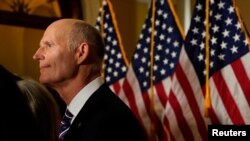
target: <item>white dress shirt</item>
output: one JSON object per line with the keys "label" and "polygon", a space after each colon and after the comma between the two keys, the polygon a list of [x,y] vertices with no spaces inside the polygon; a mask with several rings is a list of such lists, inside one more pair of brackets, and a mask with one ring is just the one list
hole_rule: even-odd
{"label": "white dress shirt", "polygon": [[73,119],[72,117],[71,123],[73,122],[75,118],[90,96],[104,83],[103,79],[100,77],[97,78],[92,81],[79,91],[77,95],[73,98],[69,105],[67,105],[68,110],[73,114]]}

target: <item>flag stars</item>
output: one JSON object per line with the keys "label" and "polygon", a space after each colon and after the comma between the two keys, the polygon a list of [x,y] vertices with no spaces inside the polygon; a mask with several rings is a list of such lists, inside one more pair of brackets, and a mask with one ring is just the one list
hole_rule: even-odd
{"label": "flag stars", "polygon": [[223,9],[225,4],[224,2],[220,1],[217,6],[218,6],[219,9]]}
{"label": "flag stars", "polygon": [[107,70],[108,73],[112,73],[112,68],[110,67],[108,67]]}
{"label": "flag stars", "polygon": [[[97,18],[97,22],[101,22],[101,17],[99,15]],[[99,10],[101,10],[100,8]],[[98,25],[97,27],[99,27]]]}
{"label": "flag stars", "polygon": [[205,38],[206,34],[206,32],[204,30],[202,33],[202,38]]}
{"label": "flag stars", "polygon": [[[206,26],[206,20],[203,21],[204,26]],[[210,23],[209,26],[210,28]]]}
{"label": "flag stars", "polygon": [[144,57],[142,57],[141,60],[142,63],[146,63],[147,61],[148,60]]}
{"label": "flag stars", "polygon": [[174,68],[174,63],[170,63],[170,68]]}
{"label": "flag stars", "polygon": [[147,66],[150,67],[150,61],[148,61]]}
{"label": "flag stars", "polygon": [[211,17],[213,15],[213,11],[211,10],[210,9],[209,16]]}
{"label": "flag stars", "polygon": [[168,62],[168,59],[165,58],[163,61],[163,64],[166,64],[164,65],[168,64],[169,60]]}
{"label": "flag stars", "polygon": [[160,25],[160,21],[158,20],[155,21],[155,26],[159,26]]}
{"label": "flag stars", "polygon": [[171,33],[173,32],[173,27],[170,26],[168,29],[168,32]]}
{"label": "flag stars", "polygon": [[214,56],[215,54],[215,50],[213,49],[212,48],[210,52],[211,56]]}
{"label": "flag stars", "polygon": [[161,75],[165,75],[166,74],[166,70],[165,69],[161,69],[160,73]]}
{"label": "flag stars", "polygon": [[205,47],[205,45],[203,41],[200,45],[200,49],[203,50]]}
{"label": "flag stars", "polygon": [[217,13],[215,16],[216,21],[222,20],[221,19],[222,15]]}
{"label": "flag stars", "polygon": [[106,53],[104,56],[104,60],[107,60],[108,59],[108,55]]}
{"label": "flag stars", "polygon": [[218,56],[219,60],[224,61],[225,59],[225,54],[219,54]]}
{"label": "flag stars", "polygon": [[226,44],[223,40],[221,44],[220,43],[221,49],[226,49],[227,47],[227,42]]}
{"label": "flag stars", "polygon": [[164,0],[161,0],[160,3],[162,6],[164,4]]}
{"label": "flag stars", "polygon": [[172,52],[171,54],[172,58],[174,58],[178,55],[177,54],[176,52]]}
{"label": "flag stars", "polygon": [[148,53],[148,49],[149,50],[146,46],[143,50],[143,51],[145,54]]}
{"label": "flag stars", "polygon": [[212,27],[212,29],[214,33],[219,32],[219,26],[215,25]]}
{"label": "flag stars", "polygon": [[145,80],[143,83],[143,87],[147,87],[147,82]]}
{"label": "flag stars", "polygon": [[160,60],[160,56],[158,54],[156,55],[155,55],[154,59],[155,57],[155,61],[159,61]]}
{"label": "flag stars", "polygon": [[104,29],[107,29],[108,28],[108,24],[106,22],[104,25]]}
{"label": "flag stars", "polygon": [[232,19],[228,17],[225,22],[227,26],[232,24]]}
{"label": "flag stars", "polygon": [[119,75],[119,74],[116,70],[113,74],[114,77],[118,77]]}
{"label": "flag stars", "polygon": [[223,34],[224,39],[225,38],[230,36],[229,35],[230,31],[229,31],[226,29],[225,29],[222,34]]}
{"label": "flag stars", "polygon": [[198,11],[202,10],[202,6],[199,2],[199,4],[197,4],[196,8]]}
{"label": "flag stars", "polygon": [[232,6],[231,5],[228,9],[228,10],[230,14],[233,13],[234,13],[234,7]]}
{"label": "flag stars", "polygon": [[196,27],[195,26],[192,30],[192,31],[194,34],[198,34],[199,32],[198,33],[198,28]]}
{"label": "flag stars", "polygon": [[108,83],[109,82],[111,81],[111,77],[107,75],[105,79]]}
{"label": "flag stars", "polygon": [[109,27],[108,30],[111,34],[113,32],[113,28],[111,27]]}
{"label": "flag stars", "polygon": [[163,11],[160,9],[157,11],[158,15],[162,15]]}
{"label": "flag stars", "polygon": [[240,40],[240,36],[237,34],[236,33],[233,37],[234,41],[236,42]]}
{"label": "flag stars", "polygon": [[[146,24],[144,23],[142,27],[142,29],[145,29],[146,28]],[[141,34],[142,34],[142,33],[141,32]]]}
{"label": "flag stars", "polygon": [[152,28],[150,27],[148,30],[149,34],[150,33],[152,32]]}
{"label": "flag stars", "polygon": [[110,64],[113,64],[114,60],[115,59],[110,58],[109,61]]}
{"label": "flag stars", "polygon": [[159,38],[161,39],[159,40],[164,40],[165,39],[165,35],[163,34],[161,34]]}
{"label": "flag stars", "polygon": [[150,38],[148,36],[146,39],[147,44],[148,43],[150,42]]}
{"label": "flag stars", "polygon": [[126,72],[127,69],[126,66],[123,66],[121,70],[123,71],[121,72]]}
{"label": "flag stars", "polygon": [[154,65],[153,68],[154,71],[157,71],[158,70],[158,66],[156,65]]}
{"label": "flag stars", "polygon": [[161,48],[163,48],[161,44],[157,45],[158,52],[159,51],[163,49]]}
{"label": "flag stars", "polygon": [[118,68],[120,67],[120,63],[118,61],[116,64],[115,62],[115,67]]}
{"label": "flag stars", "polygon": [[[99,31],[100,31],[100,27],[97,25],[94,27]],[[97,19],[97,21],[98,21],[98,20]]]}
{"label": "flag stars", "polygon": [[199,62],[200,61],[204,60],[204,55],[201,53],[200,53],[197,58],[198,58]]}
{"label": "flag stars", "polygon": [[141,44],[137,44],[136,48],[137,46],[137,49],[141,49]]}
{"label": "flag stars", "polygon": [[143,37],[143,34],[140,34],[139,39],[143,39],[144,35]]}
{"label": "flag stars", "polygon": [[170,43],[171,42],[171,38],[169,36],[167,39],[167,43]]}
{"label": "flag stars", "polygon": [[108,52],[110,50],[110,46],[108,45],[105,46],[105,47]]}
{"label": "flag stars", "polygon": [[193,19],[197,22],[200,22],[201,20],[200,16],[196,15],[197,16]]}
{"label": "flag stars", "polygon": [[120,53],[118,53],[117,56],[118,59],[121,59],[122,58],[122,54]]}
{"label": "flag stars", "polygon": [[143,67],[139,67],[139,71],[140,73],[144,73],[144,68]]}
{"label": "flag stars", "polygon": [[166,13],[164,13],[163,16],[164,19],[167,19],[168,18],[168,14]]}
{"label": "flag stars", "polygon": [[113,50],[112,48],[111,53],[113,56],[116,52],[116,50],[114,49]]}
{"label": "flag stars", "polygon": [[237,53],[238,53],[238,47],[237,47],[233,45],[234,46],[230,49],[232,53],[232,54]]}
{"label": "flag stars", "polygon": [[111,40],[111,36],[109,36],[106,38],[109,43]]}
{"label": "flag stars", "polygon": [[169,54],[170,50],[167,48],[165,51],[166,54]]}
{"label": "flag stars", "polygon": [[134,59],[138,59],[139,57],[138,53],[135,53],[134,55]]}
{"label": "flag stars", "polygon": [[158,33],[156,29],[154,32],[154,36],[157,36]]}
{"label": "flag stars", "polygon": [[210,63],[210,67],[213,68],[214,66],[214,62],[212,60]]}
{"label": "flag stars", "polygon": [[212,45],[217,44],[217,38],[213,37],[211,39],[211,43]]}
{"label": "flag stars", "polygon": [[175,47],[179,47],[179,42],[178,41],[174,41],[173,46]]}
{"label": "flag stars", "polygon": [[162,26],[161,26],[164,31],[166,28],[166,24],[164,24],[166,23],[162,24]]}
{"label": "flag stars", "polygon": [[244,41],[245,46],[246,45],[248,45],[248,40],[246,38]]}
{"label": "flag stars", "polygon": [[117,44],[117,40],[113,40],[113,43],[112,41],[113,46],[116,46]]}
{"label": "flag stars", "polygon": [[241,25],[240,22],[236,22],[238,23],[235,25],[237,29],[237,30],[241,29]]}
{"label": "flag stars", "polygon": [[203,73],[204,76],[206,76],[206,70],[204,70]]}
{"label": "flag stars", "polygon": [[191,41],[191,45],[194,46],[198,45],[197,44],[197,40],[196,39],[192,39]]}

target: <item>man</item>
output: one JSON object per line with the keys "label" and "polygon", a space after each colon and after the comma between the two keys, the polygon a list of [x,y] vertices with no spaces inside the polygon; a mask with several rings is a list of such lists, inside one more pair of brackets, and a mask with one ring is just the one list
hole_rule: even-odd
{"label": "man", "polygon": [[73,19],[61,19],[48,26],[40,42],[40,46],[32,58],[39,61],[40,73],[39,79],[41,83],[48,85],[56,90],[67,105],[67,108],[73,116],[71,123],[70,128],[62,133],[63,139],[65,141],[114,141],[145,141],[146,139],[144,131],[134,115],[131,111],[109,88],[103,81],[101,77],[101,69],[104,53],[104,47],[102,39],[98,31],[92,26],[84,21]]}

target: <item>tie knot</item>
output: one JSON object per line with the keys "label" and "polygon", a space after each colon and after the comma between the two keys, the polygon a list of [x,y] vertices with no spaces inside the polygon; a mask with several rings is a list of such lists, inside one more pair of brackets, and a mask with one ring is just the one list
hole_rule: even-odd
{"label": "tie knot", "polygon": [[73,115],[67,108],[61,122],[62,125],[66,124],[70,124],[71,120],[73,116]]}
{"label": "tie knot", "polygon": [[73,115],[68,109],[66,109],[64,117],[69,118],[67,119],[72,119]]}

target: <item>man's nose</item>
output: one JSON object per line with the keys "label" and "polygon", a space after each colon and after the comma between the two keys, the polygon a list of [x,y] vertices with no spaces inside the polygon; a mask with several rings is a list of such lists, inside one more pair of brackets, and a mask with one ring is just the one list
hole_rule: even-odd
{"label": "man's nose", "polygon": [[42,48],[41,47],[39,48],[38,49],[33,56],[33,59],[36,60],[40,60],[44,59],[44,56],[42,52]]}

